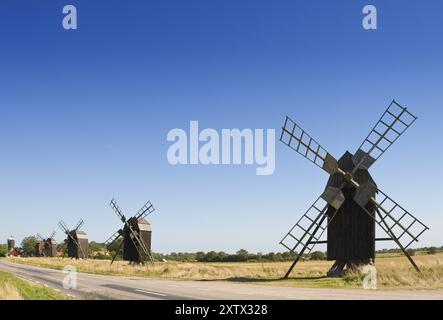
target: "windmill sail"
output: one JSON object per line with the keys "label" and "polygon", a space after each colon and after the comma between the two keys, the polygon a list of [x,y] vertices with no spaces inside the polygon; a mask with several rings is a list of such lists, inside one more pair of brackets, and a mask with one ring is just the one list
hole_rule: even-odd
{"label": "windmill sail", "polygon": [[393,100],[376,124],[360,146],[354,156],[354,161],[356,165],[355,170],[361,167],[367,169],[386,152],[389,147],[414,123],[417,118],[404,107],[403,107],[394,100]]}
{"label": "windmill sail", "polygon": [[313,163],[327,172],[331,175],[337,171],[337,160],[332,156],[315,140],[299,126],[290,118],[286,117],[281,136],[280,141]]}

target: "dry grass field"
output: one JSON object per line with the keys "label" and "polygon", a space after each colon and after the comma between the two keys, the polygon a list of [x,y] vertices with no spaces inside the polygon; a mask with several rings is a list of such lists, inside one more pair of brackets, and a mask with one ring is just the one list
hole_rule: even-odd
{"label": "dry grass field", "polygon": [[[175,262],[158,262],[153,265],[143,266],[130,266],[127,262],[117,261],[112,266],[108,260],[76,260],[57,258],[9,258],[9,261],[50,268],[61,269],[67,265],[73,265],[81,272],[110,275],[135,276],[154,278],[217,281],[233,281],[266,285],[279,285],[301,287],[323,287],[346,288],[357,288],[362,286],[362,279],[364,275],[357,273],[351,274],[341,278],[324,277],[332,262],[328,261],[302,261],[296,267],[288,280],[279,280],[291,264],[287,262],[253,262],[225,263]],[[422,273],[417,273],[411,266],[405,257],[399,255],[381,256],[376,259],[378,289],[406,289],[410,290],[443,289],[443,252],[431,255],[423,254],[416,254],[413,258],[421,269]]]}
{"label": "dry grass field", "polygon": [[13,285],[9,283],[2,283],[0,286],[0,300],[23,300],[23,298],[20,294],[17,288]]}

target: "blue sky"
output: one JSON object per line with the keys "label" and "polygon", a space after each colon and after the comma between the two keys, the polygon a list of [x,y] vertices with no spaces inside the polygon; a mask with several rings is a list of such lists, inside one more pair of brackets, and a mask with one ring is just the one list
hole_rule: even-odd
{"label": "blue sky", "polygon": [[[443,217],[439,203],[442,192],[442,136],[443,34],[441,1],[372,1],[378,8],[378,31],[364,31],[361,26],[363,1],[166,1],[27,1],[7,0],[0,3],[0,216],[0,240],[12,234],[20,240],[23,236],[36,233],[49,234],[60,219],[73,226],[81,216],[91,240],[103,241],[121,225],[108,205],[113,196],[130,216],[149,199],[158,210],[150,218],[153,228],[153,249],[158,252],[212,250],[235,251],[240,248],[255,251],[281,250],[279,240],[322,191],[327,180],[326,174],[281,144],[276,144],[276,170],[272,176],[255,176],[255,166],[170,166],[166,159],[168,130],[175,128],[188,128],[190,120],[198,120],[201,128],[280,128],[286,114],[295,119],[332,154],[339,157],[346,149],[354,153],[393,97],[420,118],[370,170],[381,189],[431,227],[418,245],[442,245]],[[73,3],[78,9],[78,31],[62,29],[62,7]]]}

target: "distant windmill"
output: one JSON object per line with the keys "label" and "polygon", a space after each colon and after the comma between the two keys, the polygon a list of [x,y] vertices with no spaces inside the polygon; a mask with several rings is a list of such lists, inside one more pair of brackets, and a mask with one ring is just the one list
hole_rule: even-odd
{"label": "distant windmill", "polygon": [[88,257],[89,250],[88,245],[88,241],[87,234],[83,231],[79,229],[84,225],[84,221],[81,219],[71,231],[66,225],[62,219],[58,224],[60,228],[67,236],[63,248],[63,256],[66,253],[65,248],[67,251],[68,257],[79,259],[81,258],[84,259]]}
{"label": "distant windmill", "polygon": [[112,265],[117,255],[123,246],[123,260],[128,261],[132,264],[144,264],[148,261],[153,262],[151,251],[151,226],[144,218],[155,210],[153,206],[149,201],[138,211],[136,215],[128,219],[127,220],[122,211],[114,199],[112,199],[110,205],[122,222],[124,223],[123,228],[115,232],[106,242],[107,249],[110,249],[112,245],[122,238],[121,242],[111,262]]}
{"label": "distant windmill", "polygon": [[[308,254],[316,244],[327,243],[327,259],[335,261],[328,274],[333,275],[341,275],[345,269],[353,269],[359,265],[369,263],[375,259],[375,241],[394,241],[417,271],[420,270],[407,251],[408,247],[418,240],[419,236],[429,228],[425,225],[378,188],[367,170],[380,157],[417,118],[394,100],[387,109],[354,155],[347,151],[338,161],[288,116],[282,129],[281,141],[328,173],[330,177],[324,192],[314,203],[280,242],[284,247],[296,254],[296,258],[285,276],[287,278],[296,264],[304,254]],[[376,223],[387,234],[388,238],[375,238]],[[321,240],[322,235],[327,229],[327,240]]]}
{"label": "distant windmill", "polygon": [[44,252],[44,247],[45,239],[41,236],[38,233],[37,236],[37,240],[34,247],[34,255],[38,257],[40,257],[44,255],[43,250]]}
{"label": "distant windmill", "polygon": [[37,242],[35,248],[35,254],[38,256],[50,257],[54,257],[56,256],[56,252],[57,246],[54,237],[56,233],[54,230],[53,232],[49,237],[45,238],[38,233],[37,234],[38,241]]}

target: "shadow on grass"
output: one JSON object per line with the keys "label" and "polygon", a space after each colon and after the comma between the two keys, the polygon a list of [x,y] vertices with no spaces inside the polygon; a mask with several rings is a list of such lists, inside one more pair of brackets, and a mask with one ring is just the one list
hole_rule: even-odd
{"label": "shadow on grass", "polygon": [[281,282],[291,280],[295,280],[295,281],[299,280],[303,281],[308,280],[319,280],[329,278],[326,276],[314,276],[310,277],[289,277],[288,279],[278,278],[257,278],[239,277],[235,277],[220,279],[202,279],[197,281],[209,281],[207,282],[216,281],[228,281],[232,282],[253,283],[262,283]]}

